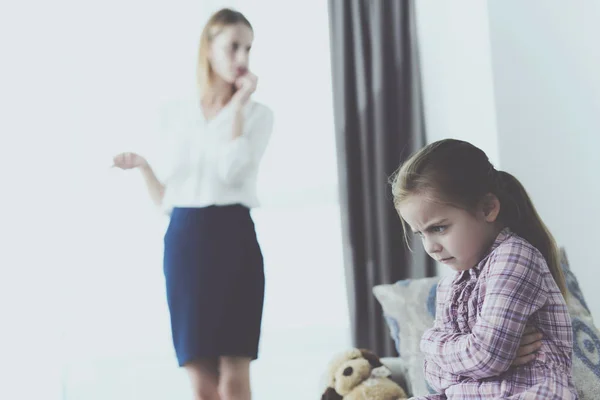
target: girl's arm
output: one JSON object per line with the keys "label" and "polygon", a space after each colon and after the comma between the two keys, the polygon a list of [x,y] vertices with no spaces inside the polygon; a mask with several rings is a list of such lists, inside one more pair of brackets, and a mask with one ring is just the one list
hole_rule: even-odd
{"label": "girl's arm", "polygon": [[[460,382],[459,377],[444,370],[432,360],[428,360],[426,355],[423,367],[424,376],[428,384],[438,393],[442,393],[449,387]],[[444,308],[448,300],[448,296],[451,292],[453,276],[449,276],[442,279],[438,284],[436,292],[436,308],[434,326],[430,329],[437,331],[443,331],[442,317]]]}
{"label": "girl's arm", "polygon": [[438,393],[443,393],[447,389],[452,386],[460,383],[461,381],[460,377],[451,373],[446,371],[432,361],[426,358],[424,361],[423,370],[425,379],[429,386],[433,389]]}
{"label": "girl's arm", "polygon": [[479,379],[498,375],[507,370],[515,359],[526,324],[530,316],[544,304],[547,298],[546,290],[543,284],[543,273],[549,273],[542,268],[541,256],[531,248],[519,243],[514,243],[497,249],[491,261],[490,272],[486,282],[484,302],[476,323],[470,334],[448,334],[439,329],[433,329],[426,332],[421,341],[421,349],[428,359],[449,373]]}

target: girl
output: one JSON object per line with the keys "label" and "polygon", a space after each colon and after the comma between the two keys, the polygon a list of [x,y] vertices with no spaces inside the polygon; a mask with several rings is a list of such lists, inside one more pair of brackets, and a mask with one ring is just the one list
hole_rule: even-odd
{"label": "girl", "polygon": [[425,374],[428,382],[439,394],[418,398],[431,400],[454,399],[577,399],[571,376],[573,337],[570,319],[565,301],[566,287],[554,240],[539,216],[526,192],[517,179],[508,173],[494,169],[485,153],[467,142],[449,139],[433,143],[415,154],[402,166],[392,179],[394,203],[404,225],[420,236],[426,251],[431,257],[456,271],[455,275],[442,279],[437,290],[436,324],[422,336],[421,349],[425,355]]}
{"label": "girl", "polygon": [[167,121],[169,132],[174,138],[174,151],[169,154],[171,174],[160,180],[146,158],[134,153],[121,153],[114,158],[114,165],[123,169],[140,168],[151,198],[170,214],[170,222],[164,238],[164,269],[173,340],[179,365],[188,371],[195,400],[249,400],[251,396],[249,370],[250,362],[257,358],[263,305],[264,285],[263,259],[249,210],[258,204],[256,193],[256,181],[259,164],[271,134],[273,119],[270,109],[249,99],[256,88],[257,79],[248,69],[250,49],[253,41],[253,27],[241,13],[224,8],[210,18],[201,35],[197,73],[200,97],[190,108],[178,108],[176,116]]}

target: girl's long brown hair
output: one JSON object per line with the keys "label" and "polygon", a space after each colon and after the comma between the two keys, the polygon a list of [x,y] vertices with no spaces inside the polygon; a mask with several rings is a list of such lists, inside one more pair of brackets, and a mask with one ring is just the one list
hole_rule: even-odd
{"label": "girl's long brown hair", "polygon": [[509,173],[495,169],[484,152],[468,142],[452,139],[446,139],[430,144],[410,157],[391,178],[392,191],[396,210],[409,195],[420,194],[431,196],[433,200],[447,203],[468,210],[474,210],[486,194],[492,193],[497,196],[501,204],[499,218],[502,223],[539,250],[545,259],[552,275],[560,290],[565,298],[567,291],[565,278],[561,267],[559,253],[555,240],[537,212],[527,192],[519,180]]}

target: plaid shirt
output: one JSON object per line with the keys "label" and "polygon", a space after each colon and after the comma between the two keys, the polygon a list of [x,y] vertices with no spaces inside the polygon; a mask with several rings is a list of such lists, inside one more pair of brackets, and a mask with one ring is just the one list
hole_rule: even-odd
{"label": "plaid shirt", "polygon": [[[429,383],[439,394],[416,398],[426,400],[545,399],[567,400],[578,399],[571,378],[573,339],[571,321],[565,301],[540,252],[525,240],[506,229],[499,234],[489,254],[474,268],[444,279],[440,283],[437,290],[436,320],[433,328],[425,332],[421,341],[421,349],[425,355],[425,375]],[[534,361],[519,367],[512,367],[526,325],[534,327],[543,334],[543,345],[538,351]]]}

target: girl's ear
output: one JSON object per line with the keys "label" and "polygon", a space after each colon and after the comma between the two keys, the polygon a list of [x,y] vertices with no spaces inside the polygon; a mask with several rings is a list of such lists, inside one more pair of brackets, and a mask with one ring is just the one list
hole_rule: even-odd
{"label": "girl's ear", "polygon": [[483,214],[485,221],[491,223],[496,222],[500,212],[501,206],[500,202],[497,196],[493,193],[489,193],[484,196],[481,205],[481,210]]}

